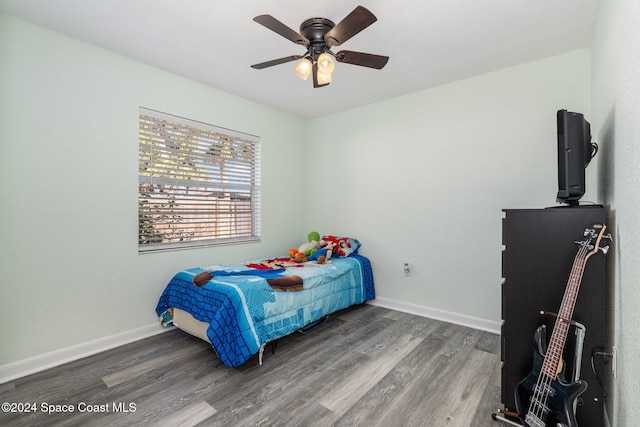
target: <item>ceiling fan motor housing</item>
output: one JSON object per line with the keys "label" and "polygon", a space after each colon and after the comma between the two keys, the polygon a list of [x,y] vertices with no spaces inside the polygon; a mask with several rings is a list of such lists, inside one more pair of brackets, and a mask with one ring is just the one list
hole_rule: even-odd
{"label": "ceiling fan motor housing", "polygon": [[318,17],[305,20],[300,27],[300,33],[310,41],[309,47],[309,54],[314,62],[315,62],[320,54],[328,50],[324,37],[326,33],[332,29],[335,25],[334,21],[325,18]]}
{"label": "ceiling fan motor housing", "polygon": [[306,37],[309,41],[314,42],[324,42],[324,38],[325,34],[329,31],[335,26],[334,22],[328,19],[324,18],[311,18],[306,20],[301,24],[300,29],[300,33]]}

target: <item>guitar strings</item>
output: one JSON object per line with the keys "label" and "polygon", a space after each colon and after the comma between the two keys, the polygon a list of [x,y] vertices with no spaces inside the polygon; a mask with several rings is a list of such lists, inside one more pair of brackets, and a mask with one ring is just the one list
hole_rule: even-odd
{"label": "guitar strings", "polygon": [[[548,411],[548,402],[549,394],[552,389],[551,385],[557,376],[557,372],[552,376],[545,373],[545,368],[549,371],[547,360],[548,349],[547,349],[542,367],[532,394],[528,413],[533,415],[538,419],[542,421]],[[575,289],[569,289],[574,286],[567,286],[561,307],[565,306],[565,299],[571,296],[574,303],[578,292],[584,267],[584,263],[588,249],[588,240],[582,244],[575,258],[570,275],[569,284],[576,283]],[[568,317],[565,313],[559,313],[554,326],[554,332],[559,328],[563,329],[561,333],[564,335],[563,342],[566,337],[572,315],[570,312]],[[556,371],[560,361],[553,370]],[[575,276],[577,280],[571,281]],[[582,259],[582,263],[577,261]],[[552,339],[555,337],[552,333]],[[575,292],[575,296],[571,295]]]}
{"label": "guitar strings", "polygon": [[[551,385],[557,375],[558,364],[562,349],[557,349],[558,333],[554,333],[558,331],[566,337],[566,332],[569,326],[566,320],[570,317],[565,313],[560,313],[555,321],[554,332],[552,336],[551,351],[557,353],[558,360],[555,366],[548,366],[552,363],[549,358],[549,348],[545,353],[545,357],[541,371],[536,385],[535,392],[530,405],[531,411],[541,421],[549,410],[548,403],[549,396],[553,389]],[[569,284],[580,283],[575,281],[575,277],[579,276],[576,272],[581,270],[578,260],[583,258],[583,252],[585,252],[586,245],[580,249],[577,255],[571,271]],[[573,292],[572,286],[568,286],[567,290],[563,298],[563,307],[567,299]]]}

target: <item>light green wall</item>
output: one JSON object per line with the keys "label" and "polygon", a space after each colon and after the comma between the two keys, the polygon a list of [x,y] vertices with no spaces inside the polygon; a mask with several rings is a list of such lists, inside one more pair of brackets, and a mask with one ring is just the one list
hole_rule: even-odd
{"label": "light green wall", "polygon": [[640,309],[640,200],[640,3],[635,0],[603,0],[600,5],[593,46],[593,111],[596,137],[602,147],[600,191],[610,214],[609,225],[614,237],[613,250],[609,253],[613,290],[611,345],[617,346],[617,378],[606,381],[610,396],[608,407],[612,410],[613,426],[628,427],[637,425],[640,390],[637,383],[640,376]]}
{"label": "light green wall", "polygon": [[[304,121],[49,31],[0,14],[0,272],[0,365],[157,323],[154,307],[165,284],[180,269],[219,262],[238,261],[284,253],[306,236],[303,219],[304,183],[290,177],[304,176]],[[141,255],[137,251],[137,121],[139,105],[262,137],[262,243]]]}
{"label": "light green wall", "polygon": [[[540,208],[556,205],[557,179],[556,146],[556,110],[565,108],[590,115],[590,50],[578,51],[476,77],[311,121],[309,127],[308,167],[315,171],[307,185],[308,227],[353,235],[363,240],[362,253],[372,258],[378,296],[495,321],[501,319],[501,230],[502,208]],[[594,168],[588,170],[590,189],[583,201],[595,201]],[[404,277],[403,262],[412,264],[413,276]]]}

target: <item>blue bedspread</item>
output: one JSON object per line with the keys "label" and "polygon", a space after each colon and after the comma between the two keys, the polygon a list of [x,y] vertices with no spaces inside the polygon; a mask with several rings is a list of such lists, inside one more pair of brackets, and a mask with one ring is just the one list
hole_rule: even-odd
{"label": "blue bedspread", "polygon": [[[287,267],[283,274],[300,276],[303,280],[303,290],[295,292],[274,291],[268,284],[264,274],[245,265],[215,265],[181,271],[167,285],[158,302],[155,312],[160,316],[171,307],[187,311],[196,319],[210,324],[207,335],[222,362],[229,366],[239,366],[259,351],[263,344],[291,333],[335,311],[376,298],[370,261],[365,257],[355,254],[345,258],[332,258],[329,264],[304,263],[304,267]],[[201,288],[196,287],[192,282],[194,276],[205,271],[212,271],[215,277]],[[256,275],[251,275],[251,270],[256,271]],[[216,276],[216,271],[225,273]]]}

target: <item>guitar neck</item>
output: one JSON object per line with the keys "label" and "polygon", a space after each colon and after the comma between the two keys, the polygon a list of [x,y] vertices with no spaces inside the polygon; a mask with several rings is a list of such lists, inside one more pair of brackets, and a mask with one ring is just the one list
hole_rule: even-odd
{"label": "guitar neck", "polygon": [[586,263],[586,258],[580,251],[575,258],[568,282],[549,343],[541,371],[551,379],[555,379],[557,374],[560,370],[560,364],[562,357],[563,350],[565,345],[573,314]]}

